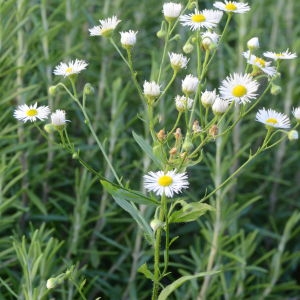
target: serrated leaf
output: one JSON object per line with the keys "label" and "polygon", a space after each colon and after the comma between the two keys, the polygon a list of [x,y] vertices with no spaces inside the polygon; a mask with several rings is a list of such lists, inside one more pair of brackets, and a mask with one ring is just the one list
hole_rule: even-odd
{"label": "serrated leaf", "polygon": [[138,135],[134,132],[132,132],[134,140],[135,140],[140,147],[147,155],[147,156],[151,158],[151,159],[154,163],[159,169],[162,169],[162,162],[158,157],[154,155],[152,148],[147,141],[140,136]]}
{"label": "serrated leaf", "polygon": [[144,274],[146,278],[147,278],[153,281],[154,280],[154,276],[152,272],[148,269],[148,267],[146,263],[145,263],[138,268],[138,272]]}
{"label": "serrated leaf", "polygon": [[174,223],[189,222],[197,220],[200,216],[204,215],[207,211],[211,211],[215,209],[212,206],[205,203],[194,202],[192,203],[186,203],[182,202],[184,203],[181,209],[178,210],[172,213],[169,220],[169,223]]}
{"label": "serrated leaf", "polygon": [[166,300],[170,294],[184,283],[187,281],[197,278],[201,277],[214,275],[220,272],[221,271],[212,271],[210,272],[204,272],[198,273],[194,275],[188,275],[181,277],[175,281],[171,284],[165,287],[161,292],[158,298],[158,300]]}

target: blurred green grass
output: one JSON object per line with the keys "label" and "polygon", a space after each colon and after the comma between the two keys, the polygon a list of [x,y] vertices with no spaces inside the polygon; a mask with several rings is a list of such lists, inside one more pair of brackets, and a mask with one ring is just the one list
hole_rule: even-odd
{"label": "blurred green grass", "polygon": [[[138,41],[133,54],[141,83],[150,77],[155,68],[151,69],[151,63],[162,48],[162,42],[155,37],[160,27],[162,1],[152,0],[84,1],[66,0],[60,1],[0,0],[0,157],[0,276],[3,281],[0,287],[0,299],[16,299],[3,282],[24,300],[21,290],[23,273],[13,248],[12,236],[21,240],[22,235],[28,236],[43,223],[55,239],[65,242],[55,255],[55,260],[47,272],[48,277],[64,272],[69,265],[76,264],[87,281],[84,289],[88,299],[149,299],[152,285],[140,274],[134,275],[137,267],[151,258],[148,245],[143,244],[137,227],[126,213],[122,211],[102,189],[99,184],[59,147],[45,141],[32,126],[17,124],[12,115],[16,104],[37,102],[66,110],[71,122],[68,129],[82,155],[95,168],[110,177],[112,176],[91,137],[78,110],[62,92],[53,96],[48,93],[48,87],[60,80],[52,75],[53,68],[61,61],[77,58],[88,60],[89,66],[78,86],[90,81],[97,92],[88,99],[87,105],[96,131],[106,148],[118,172],[132,188],[140,189],[143,156],[137,145],[133,141],[131,131],[141,132],[142,128],[138,115],[144,110],[132,86],[127,69],[106,39],[89,37],[88,28],[97,24],[99,19],[117,15],[122,21],[118,30],[138,30]],[[276,247],[285,223],[295,210],[299,210],[300,180],[300,147],[298,141],[279,146],[268,154],[260,156],[237,180],[228,200],[230,204],[224,214],[232,217],[231,206],[238,206],[258,195],[262,198],[240,212],[229,225],[224,242],[224,250],[243,256],[250,260],[250,265]],[[244,50],[246,41],[253,36],[259,36],[262,49],[271,51],[289,48],[300,54],[298,15],[300,4],[297,0],[255,0],[248,3],[252,6],[251,13],[234,19],[227,37],[228,45],[218,51],[218,61],[209,73],[211,84],[216,86],[230,71],[242,69],[243,61],[238,51]],[[174,279],[179,274],[192,273],[203,269],[208,249],[204,241],[209,243],[210,217],[208,216],[197,223],[172,228],[174,235],[185,235],[176,242],[176,251],[171,252],[171,276],[165,283]],[[261,102],[264,106],[287,112],[299,104],[299,75],[298,60],[285,64],[279,82],[283,91],[277,96],[269,95]],[[272,299],[281,299],[287,295],[291,297],[299,294],[291,281],[299,285],[299,229],[296,229],[288,243],[289,256],[281,273],[279,283]],[[209,299],[232,299],[239,279],[234,271],[237,266],[224,254],[224,265],[228,264],[232,271],[225,274],[222,283],[213,280]],[[256,144],[263,131],[255,122],[253,115],[243,121],[244,125],[234,145],[225,150],[227,157],[232,157],[238,148],[247,144]],[[190,170],[191,184],[196,189],[188,196],[196,202],[205,193],[205,187],[211,185],[208,168],[203,164]],[[245,275],[244,283],[246,292],[239,299],[252,299],[250,294],[259,295],[266,281],[267,272],[255,268]],[[185,285],[174,294],[175,299],[195,299],[201,282],[193,282]],[[238,246],[245,235],[250,234],[257,230],[257,237],[253,251],[246,255]],[[50,294],[58,299],[70,299],[70,295],[76,295],[74,288],[66,283]],[[272,263],[270,258],[266,258],[260,265],[268,270]],[[185,41],[181,40],[171,45],[179,52]],[[200,7],[211,7],[214,1],[199,1]],[[161,107],[166,121],[170,115],[169,107]],[[151,218],[151,211],[145,211],[146,217]],[[228,283],[226,292],[226,283],[232,280],[232,288]]]}

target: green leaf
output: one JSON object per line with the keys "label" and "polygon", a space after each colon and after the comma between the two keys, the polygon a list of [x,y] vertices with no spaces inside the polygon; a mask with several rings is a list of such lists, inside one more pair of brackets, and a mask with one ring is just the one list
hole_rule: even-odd
{"label": "green leaf", "polygon": [[166,300],[170,294],[184,283],[187,281],[197,278],[201,277],[214,275],[220,272],[221,271],[212,271],[210,272],[204,272],[198,273],[194,275],[188,275],[181,277],[175,281],[171,284],[165,287],[161,292],[158,298],[158,300]]}
{"label": "green leaf", "polygon": [[163,164],[161,160],[156,156],[154,154],[152,148],[147,141],[140,136],[133,132],[133,137],[137,143],[145,153],[149,156],[156,166],[160,169],[162,169]]}
{"label": "green leaf", "polygon": [[145,275],[145,277],[153,281],[154,280],[154,276],[152,272],[148,269],[148,267],[146,263],[145,263],[138,268],[138,272],[139,272]]}
{"label": "green leaf", "polygon": [[154,242],[154,236],[153,231],[141,213],[131,201],[133,197],[137,195],[135,194],[130,194],[130,192],[124,193],[124,190],[122,190],[106,181],[101,181],[102,184],[105,190],[112,195],[113,198],[119,206],[129,213],[139,226],[144,233],[146,240],[151,244],[155,243]]}
{"label": "green leaf", "polygon": [[179,201],[182,206],[182,208],[172,213],[169,220],[169,224],[170,223],[191,222],[197,220],[200,216],[204,215],[207,211],[211,211],[215,209],[212,206],[205,203],[194,202],[192,203],[187,203],[184,201]]}

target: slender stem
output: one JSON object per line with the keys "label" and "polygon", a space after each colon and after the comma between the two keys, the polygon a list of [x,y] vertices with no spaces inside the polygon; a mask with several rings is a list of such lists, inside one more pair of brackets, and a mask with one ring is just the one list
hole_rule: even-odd
{"label": "slender stem", "polygon": [[[152,300],[157,300],[159,288],[159,284],[161,276],[160,267],[159,269],[160,259],[161,240],[162,234],[162,226],[158,226],[160,227],[156,230],[155,238],[154,253],[154,276],[153,281]],[[166,212],[165,214],[166,204],[166,196],[163,194],[161,197],[161,204],[159,214],[159,220],[162,225],[163,223],[165,218]],[[168,245],[165,246],[168,247]]]}

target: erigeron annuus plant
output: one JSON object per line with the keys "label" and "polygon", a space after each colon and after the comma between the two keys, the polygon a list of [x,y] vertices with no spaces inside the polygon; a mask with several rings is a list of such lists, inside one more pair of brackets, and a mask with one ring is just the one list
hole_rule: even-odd
{"label": "erigeron annuus plant", "polygon": [[[142,29],[117,32],[122,23],[116,16],[100,21],[100,25],[89,29],[91,38],[105,38],[111,43],[126,65],[132,81],[145,109],[143,122],[146,131],[150,133],[148,138],[133,133],[133,138],[139,146],[152,161],[151,169],[141,175],[147,195],[130,189],[125,185],[107,155],[103,145],[92,126],[91,118],[86,111],[86,99],[92,91],[89,84],[85,85],[82,98],[79,98],[76,83],[77,76],[89,66],[85,61],[77,59],[68,63],[60,63],[54,70],[54,74],[69,79],[68,83],[61,82],[50,89],[54,94],[58,88],[63,88],[69,96],[80,108],[91,133],[114,176],[113,183],[104,177],[100,171],[94,170],[81,157],[68,133],[66,113],[58,109],[51,114],[51,124],[45,129],[57,131],[65,149],[85,167],[101,180],[103,187],[110,193],[117,203],[129,213],[141,227],[146,239],[153,251],[153,264],[141,264],[139,271],[153,282],[152,299],[167,299],[169,294],[186,281],[199,277],[204,277],[202,287],[197,298],[205,299],[211,276],[217,276],[218,272],[225,271],[215,267],[215,262],[221,223],[220,217],[222,204],[220,190],[233,180],[241,170],[261,153],[277,145],[285,138],[295,139],[297,123],[290,132],[291,122],[286,115],[269,108],[262,102],[265,95],[269,93],[280,71],[280,60],[296,58],[295,54],[288,51],[276,53],[269,51],[263,53],[264,57],[275,60],[276,64],[259,56],[259,43],[257,39],[248,42],[248,50],[240,54],[245,57],[245,70],[241,73],[234,70],[217,86],[212,90],[207,90],[208,72],[219,48],[223,45],[229,24],[235,13],[242,14],[250,10],[249,4],[230,1],[216,1],[211,9],[203,9],[192,1],[185,5],[171,2],[164,4],[162,9],[164,17],[159,35],[164,41],[159,68],[152,78],[146,78],[135,70],[133,51],[138,51],[138,34]],[[170,224],[195,221],[208,211],[215,213],[214,231],[207,266],[201,272],[179,278],[167,287],[162,287],[162,279],[168,276],[170,260],[169,252],[175,239],[170,239]],[[261,145],[256,149],[251,149],[247,159],[231,174],[224,179],[220,171],[223,139],[230,135],[236,124],[250,114],[257,108],[256,121],[265,124],[267,131]],[[193,193],[193,186],[189,181],[189,168],[202,164],[205,159],[210,144],[215,144],[215,153],[214,188],[210,190],[197,202],[191,202],[184,192]],[[50,113],[50,108],[34,105],[23,105],[17,108],[14,115],[18,120],[35,122],[46,119]],[[172,99],[168,105],[172,106],[176,116],[166,124],[159,123],[158,118],[160,103]],[[155,208],[152,220],[147,220],[135,204],[144,204]],[[187,37],[175,38],[178,26],[184,26]],[[261,79],[267,79],[268,83],[263,91],[259,91]],[[299,108],[295,108],[292,113],[299,122]],[[179,45],[186,53],[177,53]],[[233,118],[234,112],[238,112],[238,118]],[[211,203],[205,203],[210,199],[214,199]],[[197,61],[194,66],[190,61]]]}

